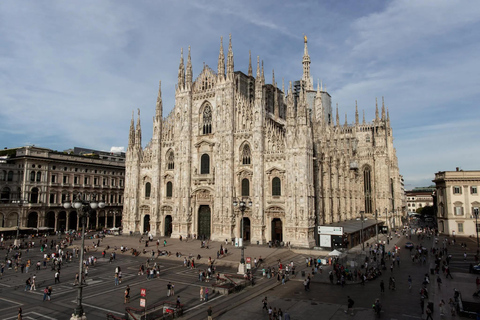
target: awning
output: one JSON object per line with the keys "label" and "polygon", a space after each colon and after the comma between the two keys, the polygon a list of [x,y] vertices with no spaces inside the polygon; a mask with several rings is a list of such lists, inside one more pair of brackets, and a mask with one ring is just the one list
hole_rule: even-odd
{"label": "awning", "polygon": [[[362,222],[359,218],[358,220],[354,219],[356,220],[351,220],[334,223],[328,225],[328,226],[335,227],[343,227],[344,233],[350,234],[361,230],[362,228]],[[364,220],[363,224],[363,228],[365,229],[369,227],[373,226],[377,223],[375,219],[367,219],[369,220]],[[379,226],[383,225],[385,222],[381,220],[377,220]]]}

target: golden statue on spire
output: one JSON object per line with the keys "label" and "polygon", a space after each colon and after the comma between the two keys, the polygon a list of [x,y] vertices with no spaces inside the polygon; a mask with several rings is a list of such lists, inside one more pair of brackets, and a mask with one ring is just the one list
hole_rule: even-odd
{"label": "golden statue on spire", "polygon": [[304,42],[307,43],[307,37],[304,33]]}

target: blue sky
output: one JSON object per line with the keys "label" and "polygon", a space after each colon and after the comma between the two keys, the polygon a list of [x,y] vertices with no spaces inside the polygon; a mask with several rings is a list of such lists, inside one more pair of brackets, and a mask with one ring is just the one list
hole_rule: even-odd
{"label": "blue sky", "polygon": [[405,177],[406,188],[430,185],[435,172],[460,168],[467,170],[479,169],[480,152],[478,138],[480,106],[480,1],[245,1],[12,1],[0,1],[0,147],[16,147],[30,144],[60,150],[76,146],[105,150],[127,146],[129,126],[132,110],[141,109],[144,145],[150,140],[158,85],[161,79],[165,117],[174,106],[174,94],[181,48],[191,47],[194,78],[200,73],[204,62],[216,70],[221,35],[227,48],[228,35],[232,34],[235,69],[247,72],[249,50],[265,62],[266,81],[271,83],[271,73],[274,68],[277,83],[300,79],[302,74],[303,34],[307,34],[312,78],[322,80],[332,98],[333,105],[339,104],[340,114],[348,113],[349,122],[353,122],[355,101],[365,111],[367,121],[374,118],[376,97],[385,97],[385,104],[389,108],[401,174]]}

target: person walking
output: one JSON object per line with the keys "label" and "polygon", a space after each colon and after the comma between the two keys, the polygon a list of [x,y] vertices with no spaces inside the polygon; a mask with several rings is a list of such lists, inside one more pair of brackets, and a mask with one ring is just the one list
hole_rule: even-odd
{"label": "person walking", "polygon": [[200,301],[203,301],[204,299],[204,290],[203,286],[201,286],[200,291]]}
{"label": "person walking", "polygon": [[47,286],[44,290],[43,302],[44,300],[45,302],[48,298],[48,288]]}
{"label": "person walking", "polygon": [[36,277],[35,273],[32,277],[30,291],[35,290],[36,292]]}
{"label": "person walking", "polygon": [[180,297],[178,294],[176,302],[176,307],[177,309],[181,307],[181,304]]}
{"label": "person walking", "polygon": [[290,315],[287,310],[286,312],[285,310],[284,316],[284,320],[291,320]]}
{"label": "person walking", "polygon": [[266,296],[262,301],[263,306],[262,310],[263,312],[263,308],[264,309],[268,311],[268,306],[267,308],[268,300]]}
{"label": "person walking", "polygon": [[54,276],[54,283],[56,284],[57,282],[60,283],[60,271],[56,271],[55,275]]}
{"label": "person walking", "polygon": [[349,311],[352,316],[354,315],[353,310],[354,301],[353,300],[350,296],[347,296],[347,310],[345,310],[345,314],[346,312],[348,315]]}
{"label": "person walking", "polygon": [[212,307],[210,306],[207,310],[207,320],[212,320],[213,318],[212,319],[213,310],[212,312]]}
{"label": "person walking", "polygon": [[170,281],[167,285],[167,296],[168,298],[171,294],[171,291],[172,287]]}
{"label": "person walking", "polygon": [[431,319],[429,320],[433,320],[432,313],[433,315],[433,311],[430,307],[430,306],[431,305],[427,306],[426,312],[427,316],[426,320]]}
{"label": "person walking", "polygon": [[444,316],[444,310],[445,302],[442,298],[439,304],[439,308],[440,316]]}
{"label": "person walking", "polygon": [[119,282],[118,273],[115,273],[114,278],[115,282],[115,286],[118,286],[119,284]]}
{"label": "person walking", "polygon": [[22,313],[22,309],[20,306],[18,309],[18,313],[17,320],[22,320],[23,318]]}
{"label": "person walking", "polygon": [[124,304],[129,303],[130,301],[130,288],[128,284],[127,286],[124,293]]}
{"label": "person walking", "polygon": [[208,287],[205,287],[205,291],[204,289],[205,295],[205,299],[203,300],[208,301],[208,297],[209,291]]}

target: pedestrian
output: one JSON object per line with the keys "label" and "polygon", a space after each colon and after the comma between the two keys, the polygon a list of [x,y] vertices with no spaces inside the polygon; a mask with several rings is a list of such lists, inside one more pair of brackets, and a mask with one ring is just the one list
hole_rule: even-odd
{"label": "pedestrian", "polygon": [[129,303],[130,301],[130,288],[128,284],[127,286],[124,293],[124,304]]}
{"label": "pedestrian", "polygon": [[48,299],[48,288],[47,286],[44,290],[43,302],[44,301]]}
{"label": "pedestrian", "polygon": [[263,308],[264,309],[268,311],[267,305],[268,303],[267,297],[265,297],[262,301],[263,306],[262,310],[263,312]]}
{"label": "pedestrian", "polygon": [[380,284],[381,293],[384,293],[385,291],[384,281],[382,280],[381,279]]}
{"label": "pedestrian", "polygon": [[208,297],[209,291],[208,287],[205,287],[204,293],[205,291],[205,301],[208,301]]}
{"label": "pedestrian", "polygon": [[212,312],[212,307],[210,306],[207,310],[207,320],[212,320],[213,318],[212,319],[213,310]]}
{"label": "pedestrian", "polygon": [[166,246],[167,242],[165,239],[163,242],[164,248]]}
{"label": "pedestrian", "polygon": [[172,289],[170,281],[167,285],[167,296],[168,298],[171,294],[171,287]]}
{"label": "pedestrian", "polygon": [[452,299],[454,298],[450,298],[449,303],[451,314],[453,316],[455,316],[456,312],[456,304],[454,300]]}
{"label": "pedestrian", "polygon": [[171,295],[174,295],[175,294],[174,283],[171,283]]}
{"label": "pedestrian", "polygon": [[119,282],[118,273],[115,273],[114,278],[115,282],[115,286],[118,286],[119,284]]}
{"label": "pedestrian", "polygon": [[23,319],[22,314],[22,309],[20,306],[18,309],[18,313],[17,320],[21,320]]}
{"label": "pedestrian", "polygon": [[441,316],[444,316],[444,310],[445,302],[442,298],[439,304],[439,311]]}
{"label": "pedestrian", "polygon": [[424,311],[425,303],[425,297],[422,295],[420,299],[421,314],[423,315]]}
{"label": "pedestrian", "polygon": [[345,314],[346,312],[348,315],[349,311],[352,316],[354,315],[353,310],[354,301],[353,300],[350,296],[347,296],[347,310],[345,310]]}
{"label": "pedestrian", "polygon": [[55,285],[57,282],[60,283],[60,272],[59,270],[57,271],[56,272],[54,276],[55,280],[54,281]]}
{"label": "pedestrian", "polygon": [[31,285],[30,290],[30,291],[35,290],[36,292],[36,277],[35,273],[32,277]]}
{"label": "pedestrian", "polygon": [[176,305],[176,307],[177,309],[181,307],[180,296],[177,296]]}
{"label": "pedestrian", "polygon": [[305,278],[303,283],[304,285],[304,290],[307,291],[308,291],[308,283],[307,278]]}
{"label": "pedestrian", "polygon": [[50,301],[51,301],[51,295],[53,290],[52,286],[49,286],[48,289],[48,293],[47,300]]}
{"label": "pedestrian", "polygon": [[285,310],[284,316],[284,320],[291,320],[290,315],[287,310],[286,312]]}
{"label": "pedestrian", "polygon": [[433,320],[432,313],[433,315],[433,310],[431,310],[430,306],[431,305],[427,306],[426,312],[427,316],[426,320],[431,319],[429,320]]}

